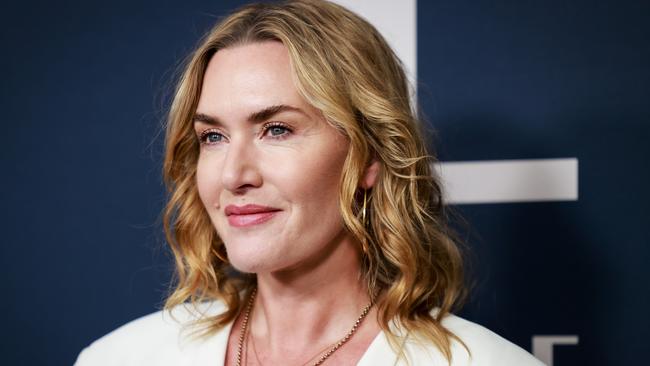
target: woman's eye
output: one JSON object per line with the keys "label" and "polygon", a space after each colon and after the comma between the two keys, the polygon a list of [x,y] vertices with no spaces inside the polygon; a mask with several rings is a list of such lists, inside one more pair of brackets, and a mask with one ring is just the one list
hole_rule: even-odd
{"label": "woman's eye", "polygon": [[279,137],[289,133],[291,131],[288,127],[280,125],[272,125],[267,127],[265,133],[272,137]]}
{"label": "woman's eye", "polygon": [[224,140],[224,136],[222,134],[215,131],[205,131],[200,135],[199,139],[201,143],[208,144],[213,144],[222,142]]}

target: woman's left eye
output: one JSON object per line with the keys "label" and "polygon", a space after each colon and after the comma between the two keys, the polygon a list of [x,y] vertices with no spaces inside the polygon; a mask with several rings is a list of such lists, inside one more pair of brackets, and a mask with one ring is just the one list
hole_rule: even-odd
{"label": "woman's left eye", "polygon": [[265,127],[265,131],[264,132],[265,134],[275,138],[276,137],[281,137],[291,132],[290,128],[284,125],[280,124],[273,124]]}

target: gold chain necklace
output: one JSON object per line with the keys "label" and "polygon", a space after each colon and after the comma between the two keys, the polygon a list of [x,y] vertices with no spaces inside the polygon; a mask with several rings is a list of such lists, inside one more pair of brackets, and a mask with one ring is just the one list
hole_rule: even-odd
{"label": "gold chain necklace", "polygon": [[[373,304],[372,300],[362,311],[361,315],[357,319],[348,333],[316,361],[312,366],[319,366],[336,351],[346,343],[353,335],[369,312],[369,311]],[[244,341],[246,338],[248,331],[248,322],[255,298],[257,289],[254,288],[245,311],[238,342],[238,345],[236,359],[236,366],[241,366],[243,347]]]}

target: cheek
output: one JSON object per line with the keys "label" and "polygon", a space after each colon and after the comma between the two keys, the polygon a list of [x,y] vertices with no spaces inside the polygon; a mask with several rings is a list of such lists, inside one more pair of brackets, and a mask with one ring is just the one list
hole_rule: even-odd
{"label": "cheek", "polygon": [[198,159],[196,175],[196,182],[199,196],[205,207],[209,207],[217,203],[216,201],[217,193],[219,188],[218,185],[219,180],[216,173],[218,169],[213,168],[208,168],[212,166],[208,160],[202,156]]}
{"label": "cheek", "polygon": [[[282,169],[276,170],[275,174],[282,174],[286,178],[282,179],[286,184],[283,190],[292,200],[305,210],[309,210],[313,215],[309,215],[311,220],[329,219],[338,214],[338,201],[340,178],[345,155],[340,156],[330,150],[326,152],[319,152],[301,154],[299,158],[292,164],[285,164]],[[327,217],[321,216],[327,213]]]}

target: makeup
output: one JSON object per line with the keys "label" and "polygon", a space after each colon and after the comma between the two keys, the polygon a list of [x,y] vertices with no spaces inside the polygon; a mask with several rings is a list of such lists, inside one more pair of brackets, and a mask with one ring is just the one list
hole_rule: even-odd
{"label": "makeup", "polygon": [[280,210],[275,208],[252,204],[248,204],[243,206],[231,205],[226,206],[224,212],[230,225],[236,227],[247,227],[261,224],[273,218]]}

